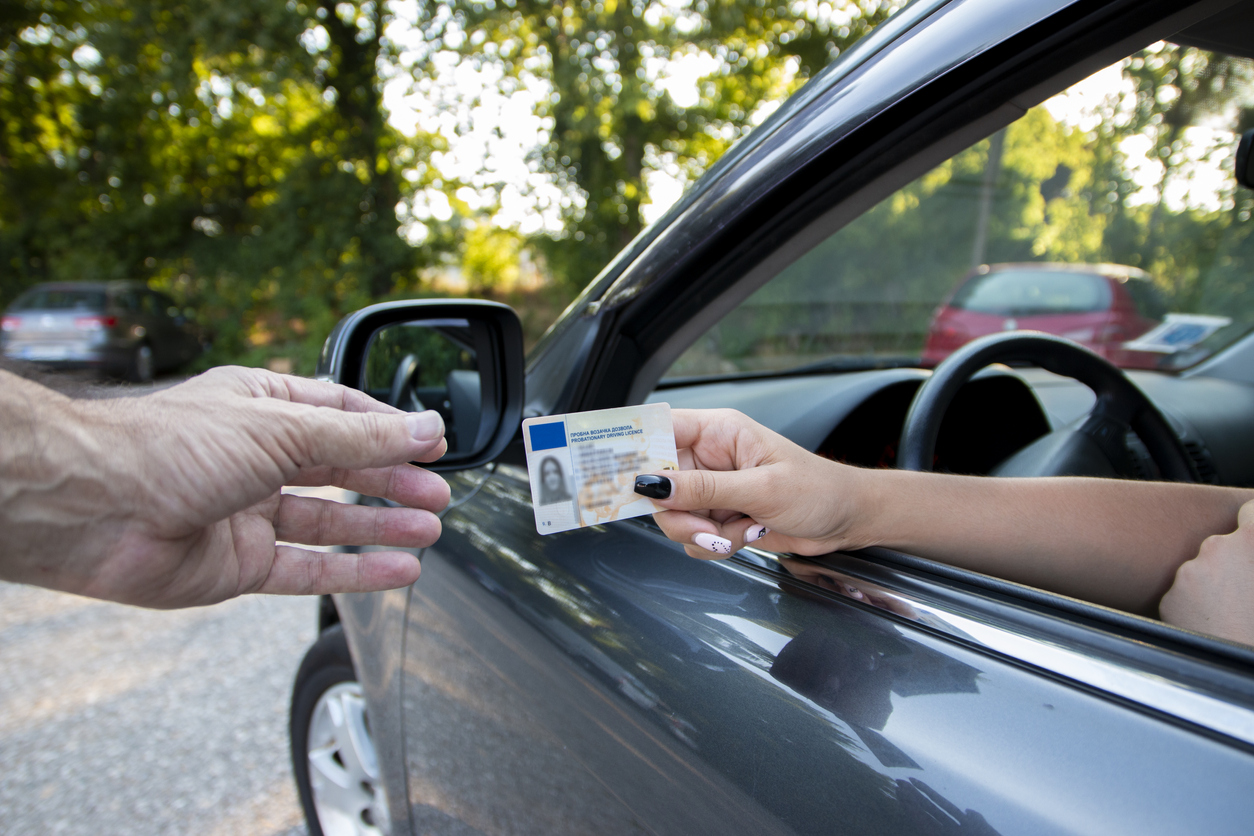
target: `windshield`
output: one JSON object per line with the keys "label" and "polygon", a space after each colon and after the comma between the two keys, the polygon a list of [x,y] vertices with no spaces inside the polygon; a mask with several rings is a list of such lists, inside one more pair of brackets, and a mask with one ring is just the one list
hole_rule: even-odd
{"label": "windshield", "polygon": [[105,293],[97,290],[54,288],[36,288],[16,299],[11,310],[19,311],[42,310],[78,310],[99,311],[105,308]]}
{"label": "windshield", "polygon": [[1102,312],[1110,307],[1111,294],[1105,279],[1099,275],[1076,272],[1060,272],[1036,270],[1010,269],[974,276],[957,291],[949,305],[953,308],[975,312],[1007,316],[1018,316]]}
{"label": "windshield", "polygon": [[671,367],[666,378],[786,371],[802,368],[869,368],[890,365],[935,365],[966,342],[989,333],[1017,328],[1044,330],[1077,340],[1124,368],[1179,370],[1201,361],[1249,331],[1254,322],[1254,295],[1243,292],[1254,270],[1254,237],[1250,237],[1254,192],[1238,187],[1233,172],[1240,131],[1254,126],[1254,61],[1160,42],[1105,69],[1031,110],[1015,123],[938,165],[802,255],[697,340]]}

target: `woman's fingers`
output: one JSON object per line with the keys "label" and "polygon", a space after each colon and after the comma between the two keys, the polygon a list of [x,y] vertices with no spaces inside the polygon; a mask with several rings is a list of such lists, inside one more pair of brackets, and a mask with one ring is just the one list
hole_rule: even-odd
{"label": "woman's fingers", "polygon": [[767,529],[750,518],[739,515],[721,524],[708,517],[681,511],[661,511],[654,514],[654,519],[668,538],[685,545],[685,550],[690,556],[705,559],[720,559],[735,553],[748,544],[754,543],[762,539]]}
{"label": "woman's fingers", "polygon": [[277,546],[272,566],[263,584],[252,592],[271,594],[302,595],[316,595],[334,592],[371,592],[407,586],[417,580],[421,568],[417,556],[404,552],[328,553],[311,551],[289,546]]}
{"label": "woman's fingers", "polygon": [[437,540],[441,531],[441,521],[430,511],[411,508],[394,508],[351,505],[315,498],[286,494],[281,497],[274,523],[275,539],[310,545],[330,545],[383,546],[413,548],[425,548]]}

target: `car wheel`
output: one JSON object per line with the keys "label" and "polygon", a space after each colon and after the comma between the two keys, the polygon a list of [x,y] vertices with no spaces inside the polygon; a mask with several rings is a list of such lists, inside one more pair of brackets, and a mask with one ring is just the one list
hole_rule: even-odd
{"label": "car wheel", "polygon": [[127,376],[131,382],[146,383],[153,381],[155,369],[153,350],[146,344],[141,344],[135,350]]}
{"label": "car wheel", "polygon": [[346,639],[339,624],[325,631],[304,658],[295,681],[290,714],[290,735],[293,767],[310,836],[381,836],[390,832],[386,797],[380,778],[376,751],[368,720],[362,687],[356,676]]}

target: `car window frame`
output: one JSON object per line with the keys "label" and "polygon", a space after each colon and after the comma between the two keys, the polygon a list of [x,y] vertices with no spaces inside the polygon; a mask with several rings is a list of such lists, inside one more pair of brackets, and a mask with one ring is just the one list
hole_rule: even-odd
{"label": "car window frame", "polygon": [[[900,188],[947,159],[1021,117],[1028,110],[1088,75],[1215,12],[1224,4],[1200,2],[1153,21],[1123,36],[1085,47],[1083,55],[1055,68],[1041,82],[1038,66],[1018,71],[1025,81],[978,115],[948,121],[942,116],[928,123],[939,127],[937,138],[919,147],[906,132],[889,133],[877,151],[897,161],[854,187],[837,188],[818,202],[812,193],[805,193],[780,213],[780,225],[793,224],[790,234],[759,235],[760,240],[745,242],[744,249],[758,248],[753,258],[736,251],[708,267],[700,283],[719,287],[690,310],[679,326],[667,322],[662,339],[642,338],[638,320],[655,314],[644,297],[613,311],[592,311],[601,317],[602,332],[583,379],[591,389],[577,393],[568,408],[593,408],[643,402],[678,355],[705,332],[709,324],[727,313],[800,256]],[[1254,652],[1240,646],[1078,600],[946,566],[921,558],[878,550],[850,556],[871,569],[891,567],[898,581],[925,581],[971,600],[1000,600],[1027,622],[1045,613],[1059,630],[1065,628],[1115,648],[1116,666],[1154,677],[1148,670],[1164,658],[1184,653],[1195,664],[1240,676],[1244,684],[1254,683]],[[1254,731],[1236,736],[1196,715],[1182,717],[1162,701],[1157,704],[1103,687],[1100,674],[1088,681],[1050,669],[1049,664],[1019,657],[1019,663],[1134,704],[1246,748],[1254,747]],[[778,556],[762,553],[749,560],[742,554],[731,559],[765,572]],[[616,393],[611,382],[596,392],[596,382],[613,375],[629,379]],[[1206,686],[1176,682],[1180,695]],[[1254,703],[1241,707],[1254,719]],[[867,114],[870,123],[882,114]],[[1124,7],[1125,18],[1135,14]]]}

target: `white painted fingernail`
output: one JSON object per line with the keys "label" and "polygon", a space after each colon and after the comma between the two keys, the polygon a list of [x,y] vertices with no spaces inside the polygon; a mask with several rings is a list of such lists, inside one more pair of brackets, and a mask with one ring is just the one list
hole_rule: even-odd
{"label": "white painted fingernail", "polygon": [[406,415],[405,420],[411,437],[420,441],[433,441],[439,439],[444,433],[444,423],[439,414],[434,409],[418,413],[410,413]]}
{"label": "white painted fingernail", "polygon": [[769,532],[768,528],[759,524],[755,524],[746,529],[745,536],[745,542],[750,543],[761,539]]}
{"label": "white painted fingernail", "polygon": [[703,532],[695,535],[693,539],[694,544],[700,547],[716,554],[731,555],[731,542],[727,539]]}

